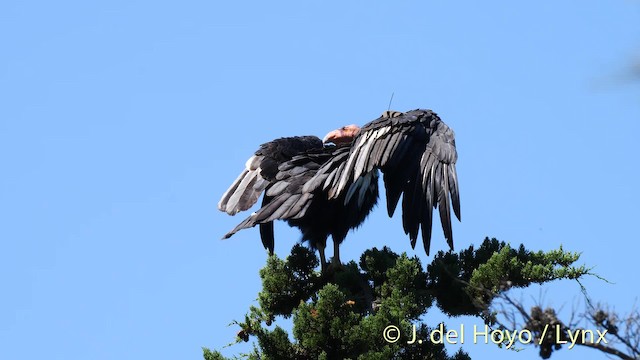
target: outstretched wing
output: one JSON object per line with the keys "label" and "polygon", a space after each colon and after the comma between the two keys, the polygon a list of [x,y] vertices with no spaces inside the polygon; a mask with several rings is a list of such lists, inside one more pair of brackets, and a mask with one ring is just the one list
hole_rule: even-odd
{"label": "outstretched wing", "polygon": [[238,177],[224,194],[218,204],[218,209],[232,215],[248,209],[256,203],[260,195],[268,185],[274,182],[280,165],[290,160],[295,156],[310,150],[323,148],[322,140],[314,136],[302,136],[300,137],[290,137],[280,138],[261,145],[259,149],[247,161],[244,169]]}
{"label": "outstretched wing", "polygon": [[273,253],[273,237],[265,236],[263,230],[266,225],[271,225],[274,220],[293,220],[302,218],[313,201],[315,193],[302,191],[304,186],[316,173],[321,166],[334,156],[331,149],[315,149],[294,157],[290,160],[280,164],[274,179],[266,188],[265,197],[268,201],[263,202],[262,207],[245,219],[222,238],[225,239],[230,237],[240,230],[252,227],[259,224],[261,229],[261,236],[265,247]]}
{"label": "outstretched wing", "polygon": [[441,221],[447,243],[453,250],[453,241],[450,210],[452,204],[456,218],[460,219],[459,189],[455,165],[457,155],[453,131],[432,111],[418,109],[404,113],[387,111],[379,118],[365,125],[353,141],[347,161],[339,166],[330,163],[325,165],[307,187],[321,186],[328,191],[329,198],[336,198],[346,190],[346,202],[355,194],[360,193],[360,177],[378,168],[383,172],[387,198],[387,208],[389,216],[393,215],[399,199],[403,195],[402,208],[403,228],[410,238],[412,247],[414,247],[421,227],[424,247],[428,256],[430,246],[432,223],[432,209],[439,208]]}
{"label": "outstretched wing", "polygon": [[[280,138],[261,145],[251,158],[247,160],[243,171],[224,194],[218,204],[218,209],[232,215],[248,209],[255,204],[261,193],[271,184],[277,181],[278,167],[298,155],[314,149],[323,149],[322,140],[314,136],[304,136],[300,137],[292,137]],[[272,221],[260,222],[260,234],[263,245],[272,254],[274,247],[274,230]],[[268,206],[273,198],[268,193],[263,198],[262,207]],[[223,237],[227,238],[240,229],[240,225]]]}

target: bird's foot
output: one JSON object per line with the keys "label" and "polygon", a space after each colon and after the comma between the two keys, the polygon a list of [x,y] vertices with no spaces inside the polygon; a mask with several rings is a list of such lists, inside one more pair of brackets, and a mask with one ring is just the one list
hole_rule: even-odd
{"label": "bird's foot", "polygon": [[323,267],[323,271],[322,272],[324,277],[332,278],[337,273],[342,272],[346,269],[344,265],[338,260],[332,259],[332,261],[328,263]]}
{"label": "bird's foot", "polygon": [[329,271],[336,272],[340,272],[345,270],[345,267],[341,262],[337,261],[332,261],[329,265],[328,263],[327,270]]}

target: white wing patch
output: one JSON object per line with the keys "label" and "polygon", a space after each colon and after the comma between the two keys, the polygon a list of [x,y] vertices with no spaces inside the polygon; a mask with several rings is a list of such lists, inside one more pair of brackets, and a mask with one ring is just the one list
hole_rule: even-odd
{"label": "white wing patch", "polygon": [[224,194],[218,204],[218,209],[227,213],[230,215],[234,215],[251,207],[257,200],[261,193],[269,183],[261,176],[261,169],[259,166],[263,158],[253,154],[245,163],[245,169],[238,177]]}

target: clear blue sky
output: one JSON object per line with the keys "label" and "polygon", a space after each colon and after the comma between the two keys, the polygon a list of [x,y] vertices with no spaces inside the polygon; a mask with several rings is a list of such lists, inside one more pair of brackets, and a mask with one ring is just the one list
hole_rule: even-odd
{"label": "clear blue sky", "polygon": [[[640,2],[629,0],[597,1],[336,2],[90,1],[4,1],[0,2],[0,219],[0,287],[0,359],[200,359],[202,346],[220,348],[233,340],[237,328],[225,326],[235,319],[241,319],[260,289],[258,273],[266,258],[255,229],[243,231],[227,242],[218,239],[242,219],[218,212],[216,202],[260,143],[282,136],[314,134],[320,136],[337,127],[352,123],[364,124],[386,110],[391,93],[395,93],[392,109],[403,111],[418,108],[433,108],[457,133],[463,222],[453,225],[457,250],[481,242],[485,235],[544,251],[562,246],[583,253],[581,261],[616,284],[611,285],[592,279],[585,282],[594,300],[608,302],[624,313],[640,293],[635,267],[640,246],[638,231],[640,99],[639,80],[634,83],[629,71],[640,48]],[[362,228],[346,238],[342,260],[356,259],[366,248],[385,245],[430,261],[422,251],[412,251],[397,218],[388,219],[384,211],[376,211]],[[531,347],[517,354],[488,345],[466,345],[472,357],[537,359],[537,350]],[[547,304],[569,306],[580,294],[576,283],[566,282],[551,287],[544,297]],[[284,257],[300,235],[282,223],[276,227],[276,252]],[[598,352],[563,349],[553,359],[604,358]],[[432,250],[446,249],[440,228],[435,228]],[[229,356],[249,347],[238,346],[222,351]],[[522,295],[538,297],[538,289]]]}

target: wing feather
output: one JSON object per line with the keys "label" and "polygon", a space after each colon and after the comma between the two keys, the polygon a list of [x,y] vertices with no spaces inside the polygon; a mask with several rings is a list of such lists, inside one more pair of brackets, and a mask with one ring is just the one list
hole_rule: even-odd
{"label": "wing feather", "polygon": [[348,160],[330,169],[328,163],[319,169],[317,176],[327,174],[323,186],[327,191],[329,198],[333,199],[345,193],[345,203],[355,196],[367,182],[360,179],[375,169],[382,170],[387,196],[387,212],[392,216],[402,194],[403,227],[414,247],[420,230],[425,250],[428,255],[431,239],[433,210],[438,208],[445,239],[453,250],[453,241],[451,219],[451,206],[458,220],[460,217],[459,191],[455,164],[457,156],[453,131],[432,111],[418,109],[404,113],[387,112],[377,119],[363,126],[350,148]]}
{"label": "wing feather", "polygon": [[[271,174],[272,181],[267,185],[262,207],[245,219],[232,230],[223,237],[227,239],[240,230],[260,225],[260,231],[263,244],[269,251],[273,251],[273,229],[272,222],[276,220],[293,220],[303,218],[315,196],[314,187],[308,188],[321,165],[330,160],[335,158],[329,149],[320,148],[303,153],[279,164],[276,171]],[[322,182],[318,182],[316,187],[321,188]],[[346,160],[346,154],[341,157]],[[322,177],[317,180],[326,178]]]}
{"label": "wing feather", "polygon": [[281,138],[262,144],[256,152],[245,162],[245,168],[224,194],[218,204],[218,209],[232,215],[248,209],[255,204],[263,191],[271,184],[276,181],[279,166],[287,162],[299,154],[315,149],[322,149],[322,140],[314,136],[298,136]]}

